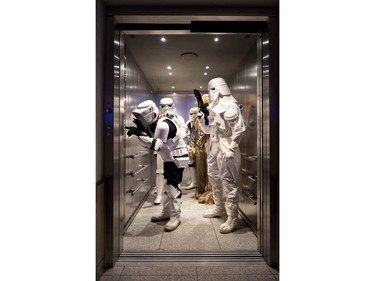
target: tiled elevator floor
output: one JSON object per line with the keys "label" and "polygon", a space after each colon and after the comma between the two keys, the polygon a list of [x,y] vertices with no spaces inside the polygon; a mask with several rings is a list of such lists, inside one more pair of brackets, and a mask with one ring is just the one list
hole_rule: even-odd
{"label": "tiled elevator floor", "polygon": [[153,203],[156,196],[153,191],[125,233],[123,240],[123,247],[125,252],[157,252],[164,251],[173,252],[190,251],[242,251],[257,250],[257,238],[241,217],[239,228],[233,232],[228,234],[220,234],[219,229],[220,225],[225,221],[224,218],[216,218],[208,219],[201,216],[205,209],[214,207],[213,205],[199,204],[197,200],[191,197],[195,194],[195,189],[191,190],[186,190],[182,187],[183,192],[181,210],[181,224],[177,229],[171,232],[164,232],[164,226],[167,221],[155,223],[150,221],[151,216],[160,213],[162,209],[162,205],[154,205]]}

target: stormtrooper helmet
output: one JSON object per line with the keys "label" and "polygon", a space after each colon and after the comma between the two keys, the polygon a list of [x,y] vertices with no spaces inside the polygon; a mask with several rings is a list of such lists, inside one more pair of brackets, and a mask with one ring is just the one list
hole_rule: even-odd
{"label": "stormtrooper helmet", "polygon": [[168,117],[170,118],[174,116],[176,108],[174,102],[171,98],[162,98],[160,101],[160,114],[164,117]]}
{"label": "stormtrooper helmet", "polygon": [[141,122],[144,127],[146,127],[157,121],[158,117],[159,111],[155,103],[151,100],[146,100],[139,104],[138,104],[137,108],[132,111],[132,113],[136,119],[137,119]]}
{"label": "stormtrooper helmet", "polygon": [[194,122],[195,118],[196,119],[198,111],[198,108],[196,107],[192,107],[189,112],[189,120],[192,122]]}

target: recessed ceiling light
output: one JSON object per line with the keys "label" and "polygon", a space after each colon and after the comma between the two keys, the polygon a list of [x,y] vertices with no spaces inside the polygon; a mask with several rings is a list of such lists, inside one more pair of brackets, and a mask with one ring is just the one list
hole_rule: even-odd
{"label": "recessed ceiling light", "polygon": [[161,37],[160,40],[162,42],[166,42],[168,40],[164,37]]}
{"label": "recessed ceiling light", "polygon": [[174,87],[176,86],[172,86],[172,89],[176,88]]}
{"label": "recessed ceiling light", "polygon": [[215,40],[213,41],[218,42],[219,40],[219,38],[217,37],[213,39]]}
{"label": "recessed ceiling light", "polygon": [[169,75],[172,75],[172,72],[169,72]]}
{"label": "recessed ceiling light", "polygon": [[204,87],[200,86],[200,90],[201,89]]}
{"label": "recessed ceiling light", "polygon": [[167,66],[167,69],[170,70],[171,70],[171,66]]}
{"label": "recessed ceiling light", "polygon": [[204,75],[207,75],[207,72],[205,72]]}
{"label": "recessed ceiling light", "polygon": [[209,69],[209,66],[204,67],[207,69]]}

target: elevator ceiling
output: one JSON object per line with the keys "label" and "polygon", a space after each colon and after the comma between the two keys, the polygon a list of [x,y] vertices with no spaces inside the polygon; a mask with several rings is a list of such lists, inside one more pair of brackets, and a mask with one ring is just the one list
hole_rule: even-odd
{"label": "elevator ceiling", "polygon": [[[256,44],[256,35],[238,34],[221,34],[217,35],[213,34],[186,34],[182,35],[160,34],[155,35],[125,35],[126,44],[145,75],[153,90],[167,92],[191,91],[194,89],[206,90],[208,81],[213,78],[218,77],[222,77],[226,80],[230,80],[231,76],[239,69],[244,58],[253,44]],[[162,42],[160,37],[164,37],[166,41]],[[218,37],[218,41],[214,40]]]}

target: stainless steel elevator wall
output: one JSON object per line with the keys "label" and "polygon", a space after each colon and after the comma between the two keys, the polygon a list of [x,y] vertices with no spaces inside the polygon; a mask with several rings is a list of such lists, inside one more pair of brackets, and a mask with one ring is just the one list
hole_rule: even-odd
{"label": "stainless steel elevator wall", "polygon": [[[156,166],[154,157],[152,151],[141,146],[136,136],[128,137],[126,134],[127,130],[124,129],[124,142],[121,144],[124,151],[125,163],[123,170],[125,177],[124,186],[121,187],[122,197],[120,204],[124,206],[122,216],[124,222],[123,227],[124,231],[128,226],[138,207],[140,207],[154,183]],[[122,90],[125,94],[124,102],[122,106],[124,110],[124,126],[134,126],[133,120],[132,111],[138,104],[145,100],[149,99],[153,100],[153,93],[149,84],[130,51],[126,46],[125,41],[124,52],[120,59],[123,63],[123,67],[121,70],[121,76],[124,77]],[[124,42],[124,36],[122,36],[122,42]]]}
{"label": "stainless steel elevator wall", "polygon": [[241,160],[242,168],[242,189],[239,206],[245,217],[254,229],[255,234],[257,234],[257,202],[258,186],[257,182],[258,177],[257,168],[258,159],[257,150],[257,104],[258,100],[257,96],[259,91],[258,80],[259,65],[258,64],[257,36],[253,35],[249,40],[252,47],[244,58],[238,72],[234,73],[228,84],[233,95],[243,107],[243,115],[246,126],[246,132],[240,144],[240,148],[242,156]]}

